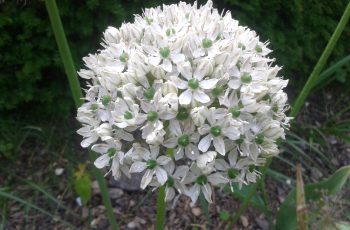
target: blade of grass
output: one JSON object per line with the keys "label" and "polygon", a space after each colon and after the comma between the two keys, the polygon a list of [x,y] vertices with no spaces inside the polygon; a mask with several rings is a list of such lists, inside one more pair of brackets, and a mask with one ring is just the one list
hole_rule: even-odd
{"label": "blade of grass", "polygon": [[292,108],[290,115],[292,117],[296,117],[304,103],[311,90],[315,84],[315,83],[328,59],[335,46],[335,45],[343,31],[349,19],[350,15],[350,0],[338,24],[327,45],[317,63],[309,77],[306,83],[301,92],[297,98]]}
{"label": "blade of grass", "polygon": [[302,169],[301,164],[297,164],[296,171],[296,178],[297,182],[296,187],[296,204],[297,222],[300,230],[307,230],[308,228],[306,221],[307,222],[306,204],[305,200],[304,183],[302,177]]}
{"label": "blade of grass", "polygon": [[[67,75],[71,91],[72,92],[74,101],[77,108],[82,104],[82,93],[79,82],[70,50],[68,44],[64,31],[57,6],[55,0],[45,0],[46,6],[50,19],[56,40],[64,67],[65,71]],[[103,202],[106,209],[107,214],[111,228],[114,230],[119,228],[115,218],[111,202],[109,197],[106,183],[102,173],[93,166],[92,166],[94,174],[98,182],[100,189]],[[89,156],[93,163],[94,159],[95,161],[96,155],[91,151],[89,151]]]}
{"label": "blade of grass", "polygon": [[34,204],[25,200],[10,193],[5,192],[5,190],[1,188],[0,191],[0,196],[10,199],[37,211],[38,211],[58,221],[63,223],[68,226],[74,229],[76,229],[72,224],[53,215],[49,212]]}
{"label": "blade of grass", "polygon": [[350,62],[350,55],[344,57],[343,58],[331,66],[320,74],[312,89],[316,91],[322,88],[329,83],[336,77],[331,75],[334,74],[336,71],[349,62]]}
{"label": "blade of grass", "polygon": [[33,188],[40,192],[46,197],[53,202],[59,207],[62,208],[70,214],[74,216],[76,218],[80,220],[81,220],[81,217],[75,213],[69,208],[64,205],[54,197],[50,194],[43,188],[40,186],[36,184],[31,181],[23,179],[22,181],[23,181],[29,185]]}

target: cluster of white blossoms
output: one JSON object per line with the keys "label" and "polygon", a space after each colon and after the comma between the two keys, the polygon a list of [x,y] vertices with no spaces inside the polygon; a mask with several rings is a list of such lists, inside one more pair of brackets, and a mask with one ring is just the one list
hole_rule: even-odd
{"label": "cluster of white blossoms", "polygon": [[256,181],[259,174],[258,167],[264,164],[267,157],[273,156],[279,153],[276,141],[285,136],[285,130],[288,126],[289,118],[285,116],[287,96],[283,91],[288,81],[276,76],[281,67],[273,66],[273,60],[267,56],[271,51],[266,44],[261,42],[255,32],[245,27],[239,26],[238,21],[232,19],[230,12],[221,14],[212,7],[212,1],[203,6],[192,5],[182,2],[155,8],[145,9],[142,16],[136,14],[134,23],[123,23],[119,29],[108,27],[104,34],[103,49],[84,58],[87,69],[80,70],[78,74],[89,82],[86,92],[85,102],[78,110],[77,118],[84,126],[77,131],[83,138],[81,145],[85,148],[90,147],[100,155],[94,163],[97,168],[109,167],[112,175],[117,179],[123,174],[129,177],[134,173],[143,173],[140,188],[166,186],[166,200],[172,200],[177,194],[186,194],[195,203],[201,191],[207,200],[211,203],[212,186],[233,185],[241,186]]}

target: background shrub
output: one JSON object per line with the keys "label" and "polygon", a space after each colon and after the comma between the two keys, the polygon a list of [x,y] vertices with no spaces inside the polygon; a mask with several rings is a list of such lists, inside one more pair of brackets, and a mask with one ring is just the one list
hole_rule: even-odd
{"label": "background shrub", "polygon": [[[43,1],[34,0],[30,1],[3,1],[0,5],[0,93],[0,110],[5,118],[15,118],[25,120],[34,118],[67,117],[71,115],[72,101],[65,75],[62,69],[57,48]],[[234,17],[242,23],[256,30],[263,40],[269,39],[278,64],[284,66],[284,73],[297,88],[301,87],[326,44],[348,0],[333,1],[331,7],[329,1],[301,0],[288,1],[278,0],[255,0],[251,1],[233,0],[213,1],[219,9],[230,9]],[[173,3],[178,1],[151,1],[131,0],[127,1],[105,0],[95,0],[79,1],[59,0],[58,4],[68,40],[78,69],[82,66],[81,58],[96,49],[101,41],[102,32],[109,25],[119,26],[123,21],[131,20],[134,13],[141,13],[142,8],[158,5],[162,3]],[[339,59],[350,51],[350,47],[347,42],[350,36],[349,26],[338,43],[333,55],[333,60]],[[206,1],[198,1],[202,4]]]}

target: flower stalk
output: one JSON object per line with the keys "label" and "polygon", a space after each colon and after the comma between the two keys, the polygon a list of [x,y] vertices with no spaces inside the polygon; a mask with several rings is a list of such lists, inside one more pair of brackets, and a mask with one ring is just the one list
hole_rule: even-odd
{"label": "flower stalk", "polygon": [[163,230],[164,228],[165,219],[166,211],[165,193],[165,185],[164,185],[160,187],[158,191],[157,206],[156,223],[156,230]]}
{"label": "flower stalk", "polygon": [[349,19],[350,15],[350,2],[349,2],[340,20],[327,45],[317,63],[309,77],[306,83],[301,92],[297,98],[292,108],[290,115],[291,117],[295,117],[299,112],[311,90],[314,86],[321,72],[336,44],[346,25]]}
{"label": "flower stalk", "polygon": [[[72,57],[65,34],[59,14],[59,11],[55,0],[45,0],[46,6],[50,19],[52,27],[56,40],[59,50],[61,58],[69,83],[70,87],[76,107],[79,107],[82,103],[82,93],[80,87],[79,81],[77,77],[76,71]],[[101,172],[93,166],[93,172],[98,182],[100,188],[102,199],[107,211],[107,215],[110,223],[111,229],[115,230],[119,228],[114,215],[111,202],[108,194],[107,187],[105,180]],[[95,152],[89,151],[90,160],[93,161],[96,159]]]}

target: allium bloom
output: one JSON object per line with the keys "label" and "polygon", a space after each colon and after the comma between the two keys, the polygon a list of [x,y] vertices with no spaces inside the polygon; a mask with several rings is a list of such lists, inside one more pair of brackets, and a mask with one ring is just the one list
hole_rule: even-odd
{"label": "allium bloom", "polygon": [[236,183],[240,186],[256,181],[260,173],[258,166],[264,165],[266,158],[278,154],[277,140],[284,137],[289,124],[289,118],[285,114],[287,107],[287,97],[283,90],[289,82],[277,76],[280,67],[273,65],[274,60],[268,56],[271,50],[267,47],[268,43],[261,42],[255,32],[239,25],[238,21],[232,19],[230,12],[220,14],[216,9],[212,8],[212,2],[208,1],[206,5],[199,7],[181,2],[175,5],[166,5],[157,8],[145,9],[142,16],[136,15],[133,23],[123,23],[119,29],[108,27],[104,34],[103,49],[84,58],[87,69],[79,70],[79,75],[88,81],[85,98],[86,103],[79,108],[77,118],[84,126],[77,132],[83,136],[82,147],[90,147],[101,155],[94,163],[98,168],[109,167],[114,177],[118,178],[123,174],[130,177],[135,173],[143,173],[141,188],[166,186],[167,201],[179,196],[174,193],[185,194],[195,203],[201,191],[207,200],[211,202],[212,186],[232,185]]}

